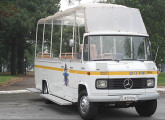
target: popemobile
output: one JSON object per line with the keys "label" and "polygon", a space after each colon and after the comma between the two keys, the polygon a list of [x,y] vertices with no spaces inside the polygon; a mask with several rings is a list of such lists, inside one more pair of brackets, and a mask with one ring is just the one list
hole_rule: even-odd
{"label": "popemobile", "polygon": [[[88,4],[80,5],[76,7],[68,9],[62,12],[58,12],[53,15],[39,20],[37,24],[36,35],[35,58],[35,76],[36,90],[42,92],[41,96],[43,97],[46,103],[52,101],[60,105],[70,105],[77,103],[80,115],[84,119],[93,119],[99,107],[100,106],[119,107],[134,107],[140,116],[150,116],[154,114],[157,108],[157,100],[159,97],[159,93],[157,93],[157,68],[152,59],[151,48],[151,44],[149,40],[149,36],[147,32],[139,10],[135,8],[130,8],[125,6],[112,4],[107,4],[96,3],[92,4]],[[73,29],[72,33],[63,32],[68,28]],[[71,37],[67,41],[63,39],[66,34]],[[54,35],[61,30],[61,34],[58,38]],[[42,28],[42,33],[39,27],[40,25]],[[71,46],[66,49],[66,45]],[[82,35],[84,39],[80,39]],[[57,51],[57,47],[59,44],[59,48]],[[48,28],[50,33],[48,34]],[[43,39],[40,39],[41,35]],[[49,35],[49,39],[47,39]]]}

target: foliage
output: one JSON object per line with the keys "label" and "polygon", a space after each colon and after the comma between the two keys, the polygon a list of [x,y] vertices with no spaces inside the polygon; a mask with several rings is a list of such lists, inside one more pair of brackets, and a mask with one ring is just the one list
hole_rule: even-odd
{"label": "foliage", "polygon": [[[10,17],[2,16],[1,22],[2,24],[0,31],[0,44],[0,50],[1,48],[0,54],[3,56],[0,56],[0,64],[5,64],[4,61],[10,61],[11,69],[12,74],[16,74],[17,72],[22,74],[24,71],[24,59],[25,57],[32,62],[31,58],[34,58],[34,48],[33,44],[35,43],[36,27],[36,24],[39,19],[53,14],[59,10],[59,0],[48,0],[50,1],[44,0],[17,0],[13,0],[9,2],[11,3],[10,4],[14,5],[17,10],[14,15]],[[11,8],[13,7],[5,6],[5,4],[0,4],[4,7],[2,8],[7,8],[7,7]],[[5,13],[9,9],[4,9]],[[26,53],[27,56],[24,56],[25,54]],[[4,60],[2,62],[1,58],[2,59]],[[6,3],[6,0],[2,0],[5,1]],[[25,50],[26,52],[24,53]]]}
{"label": "foliage", "polygon": [[0,75],[0,84],[3,84],[11,80],[12,79],[18,78],[18,76],[14,76],[6,75]]}
{"label": "foliage", "polygon": [[165,72],[161,72],[158,76],[158,85],[165,85]]}
{"label": "foliage", "polygon": [[17,10],[15,5],[6,0],[1,0],[0,3],[0,19],[2,15],[3,16],[7,16],[8,17],[13,15]]}

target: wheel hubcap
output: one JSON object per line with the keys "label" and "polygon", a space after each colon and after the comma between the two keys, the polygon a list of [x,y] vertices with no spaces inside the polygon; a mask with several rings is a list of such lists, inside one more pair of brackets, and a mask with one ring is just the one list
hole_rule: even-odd
{"label": "wheel hubcap", "polygon": [[83,96],[80,100],[80,108],[83,114],[86,114],[88,112],[89,108],[89,100],[88,102],[87,96]]}

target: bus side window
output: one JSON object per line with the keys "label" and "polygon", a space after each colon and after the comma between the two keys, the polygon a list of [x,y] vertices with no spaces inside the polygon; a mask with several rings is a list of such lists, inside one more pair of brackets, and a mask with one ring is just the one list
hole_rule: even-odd
{"label": "bus side window", "polygon": [[89,57],[88,52],[89,54],[88,49],[88,38],[87,35],[84,39],[84,45],[83,49],[84,47],[83,52],[83,57],[84,61],[88,61],[88,57],[89,59],[88,55]]}

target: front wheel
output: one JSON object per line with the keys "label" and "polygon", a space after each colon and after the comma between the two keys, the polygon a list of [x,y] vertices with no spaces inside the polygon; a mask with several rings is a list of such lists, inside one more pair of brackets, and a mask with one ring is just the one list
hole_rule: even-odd
{"label": "front wheel", "polygon": [[89,102],[87,97],[87,93],[86,90],[82,90],[79,95],[78,103],[78,107],[80,115],[83,119],[88,120],[93,119],[95,115],[97,112],[97,110],[98,108],[96,103]]}
{"label": "front wheel", "polygon": [[149,101],[142,102],[138,102],[135,107],[135,108],[137,112],[140,116],[147,116],[145,117],[149,116],[148,117],[154,114],[157,108],[157,100],[147,100]]}

